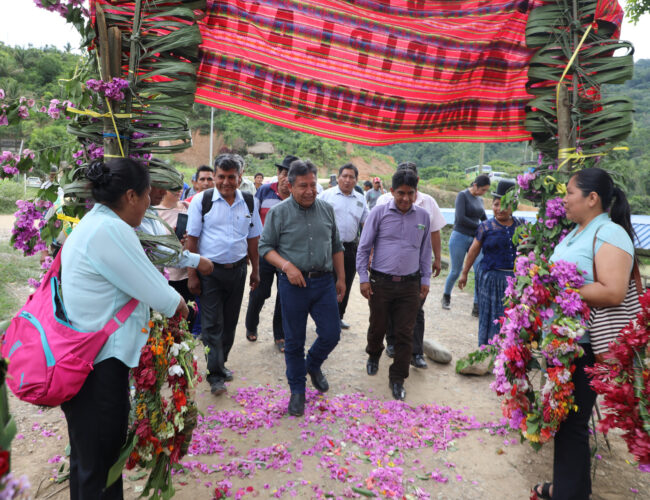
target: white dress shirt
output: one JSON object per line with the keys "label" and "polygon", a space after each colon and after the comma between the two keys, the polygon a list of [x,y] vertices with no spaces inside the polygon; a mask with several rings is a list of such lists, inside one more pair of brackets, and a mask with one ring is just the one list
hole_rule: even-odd
{"label": "white dress shirt", "polygon": [[[430,232],[436,232],[446,225],[446,222],[441,212],[437,203],[434,198],[427,194],[417,191],[417,196],[414,204],[419,207],[425,209],[430,216]],[[380,196],[377,200],[376,206],[388,203],[394,198],[390,191]]]}
{"label": "white dress shirt", "polygon": [[368,209],[364,195],[353,189],[350,195],[345,195],[337,185],[326,190],[317,197],[327,202],[333,207],[340,236],[342,242],[347,243],[355,241],[359,233],[360,225],[364,223],[368,215]]}
{"label": "white dress shirt", "polygon": [[248,245],[247,240],[255,238],[261,235],[262,227],[259,211],[259,201],[254,197],[255,205],[252,218],[241,192],[237,189],[235,199],[232,205],[228,204],[215,187],[212,199],[214,203],[202,222],[202,201],[206,190],[198,194],[192,199],[188,212],[188,218],[187,231],[188,235],[199,238],[199,254],[218,264],[229,264],[237,262],[244,258],[248,252]]}

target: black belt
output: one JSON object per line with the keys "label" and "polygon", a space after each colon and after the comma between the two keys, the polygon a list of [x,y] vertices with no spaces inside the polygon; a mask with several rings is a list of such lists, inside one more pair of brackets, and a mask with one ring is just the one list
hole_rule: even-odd
{"label": "black belt", "polygon": [[213,261],[213,265],[217,268],[230,269],[236,268],[246,264],[247,260],[246,256],[239,261],[232,263],[227,264],[223,264],[217,263]]}
{"label": "black belt", "polygon": [[422,277],[419,271],[408,275],[399,276],[397,275],[392,275],[384,273],[371,269],[370,272],[372,278],[396,282],[401,282],[405,281],[418,280]]}
{"label": "black belt", "polygon": [[[331,276],[333,272],[329,271],[301,271],[301,275],[302,274],[304,278],[318,278],[326,276]],[[285,272],[280,271],[280,275],[282,275],[287,276]]]}

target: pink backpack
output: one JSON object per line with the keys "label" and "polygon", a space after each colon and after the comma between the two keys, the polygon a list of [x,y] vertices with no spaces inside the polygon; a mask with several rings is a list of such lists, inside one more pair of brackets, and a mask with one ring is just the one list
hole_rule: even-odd
{"label": "pink backpack", "polygon": [[107,340],[127,319],[138,305],[137,299],[131,299],[99,332],[83,332],[76,329],[69,323],[60,292],[61,251],[59,251],[51,267],[43,279],[40,286],[28,299],[26,303],[13,319],[2,337],[1,355],[9,360],[6,381],[13,393],[21,400],[40,405],[56,406],[70,399],[78,393],[93,367],[93,361]]}

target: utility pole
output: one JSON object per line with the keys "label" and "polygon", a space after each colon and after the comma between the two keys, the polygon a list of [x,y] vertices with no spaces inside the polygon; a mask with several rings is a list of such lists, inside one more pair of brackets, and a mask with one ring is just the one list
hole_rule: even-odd
{"label": "utility pole", "polygon": [[214,157],[213,152],[214,132],[214,128],[213,124],[214,120],[214,107],[211,107],[210,124],[210,131],[209,152],[209,156],[208,165],[212,166],[213,159]]}
{"label": "utility pole", "polygon": [[485,148],[485,144],[481,142],[480,146],[479,159],[479,172],[477,173],[481,174],[483,172],[484,156]]}

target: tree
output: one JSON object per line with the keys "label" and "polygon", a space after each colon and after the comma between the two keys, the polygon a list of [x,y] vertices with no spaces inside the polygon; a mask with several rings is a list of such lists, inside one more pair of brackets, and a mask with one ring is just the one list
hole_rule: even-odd
{"label": "tree", "polygon": [[641,15],[650,12],[650,0],[627,0],[625,8],[626,12],[629,17],[635,24],[638,22]]}

